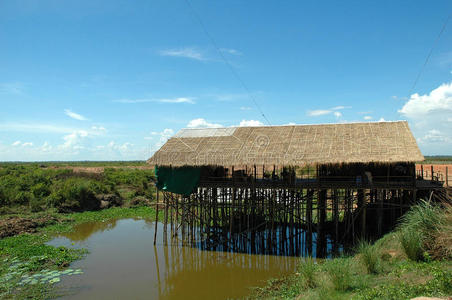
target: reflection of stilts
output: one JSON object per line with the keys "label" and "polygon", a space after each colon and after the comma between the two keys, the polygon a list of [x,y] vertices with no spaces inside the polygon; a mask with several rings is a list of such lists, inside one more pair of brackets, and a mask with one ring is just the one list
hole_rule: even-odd
{"label": "reflection of stilts", "polygon": [[252,173],[238,178],[233,175],[211,181],[201,181],[198,188],[189,196],[182,196],[163,191],[164,225],[163,241],[166,245],[167,225],[171,227],[172,237],[180,238],[184,244],[206,250],[229,251],[237,252],[296,256],[307,255],[322,257],[332,254],[338,254],[344,244],[356,242],[358,237],[380,236],[389,230],[412,203],[415,192],[413,186],[375,185],[356,184],[352,182],[323,182],[315,178],[304,178],[300,179],[287,175],[295,173],[285,172],[286,180],[258,176],[257,168],[245,169]]}
{"label": "reflection of stilts", "polygon": [[154,244],[154,252],[156,267],[157,272],[158,286],[158,291],[159,299],[161,299],[161,295],[162,295],[161,291],[161,287],[160,272],[159,268],[158,253],[157,248]]}

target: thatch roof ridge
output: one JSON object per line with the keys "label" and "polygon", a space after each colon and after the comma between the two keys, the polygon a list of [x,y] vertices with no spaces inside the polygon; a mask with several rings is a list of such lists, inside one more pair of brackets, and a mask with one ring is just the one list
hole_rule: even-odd
{"label": "thatch roof ridge", "polygon": [[328,124],[302,124],[270,126],[227,127],[209,128],[184,128],[179,131],[170,139],[147,161],[152,164],[180,166],[187,165],[238,165],[267,164],[288,165],[360,162],[390,162],[403,161],[410,162],[419,161],[424,159],[419,149],[406,121],[378,121],[373,122],[338,123]]}

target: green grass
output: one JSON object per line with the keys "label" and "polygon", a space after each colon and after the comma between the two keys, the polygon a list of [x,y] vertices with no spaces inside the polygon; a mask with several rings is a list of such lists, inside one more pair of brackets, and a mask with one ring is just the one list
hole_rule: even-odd
{"label": "green grass", "polygon": [[304,284],[307,288],[315,288],[317,283],[315,278],[316,274],[316,267],[314,259],[311,257],[302,258],[298,266],[298,272],[300,275]]}
{"label": "green grass", "polygon": [[340,292],[345,292],[353,289],[353,282],[352,284],[353,279],[352,272],[352,261],[348,258],[338,258],[331,260],[327,261],[324,266],[327,273],[335,291]]}
{"label": "green grass", "polygon": [[358,248],[358,256],[361,262],[365,267],[367,271],[367,273],[372,274],[378,274],[380,270],[381,260],[379,250],[378,248],[367,241],[364,241],[364,240],[359,243]]}
{"label": "green grass", "polygon": [[[249,299],[355,299],[360,300],[383,299],[409,299],[420,296],[443,297],[452,295],[452,261],[450,256],[452,229],[451,219],[452,211],[451,206],[445,204],[441,207],[432,205],[428,203],[422,203],[413,208],[403,219],[398,229],[378,240],[373,244],[362,241],[354,256],[327,260],[317,260],[316,265],[308,259],[300,261],[300,265],[295,273],[284,278],[270,280],[266,286],[256,289]],[[410,239],[408,234],[417,233],[416,243],[411,240],[403,242],[403,238]],[[410,247],[414,247],[416,254],[412,260],[406,250]]]}

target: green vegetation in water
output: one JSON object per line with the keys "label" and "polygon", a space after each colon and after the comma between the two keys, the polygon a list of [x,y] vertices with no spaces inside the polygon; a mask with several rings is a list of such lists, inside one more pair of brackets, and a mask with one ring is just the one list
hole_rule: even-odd
{"label": "green vegetation in water", "polygon": [[[443,297],[452,295],[452,207],[446,203],[441,206],[423,202],[412,209],[401,221],[399,228],[394,232],[388,234],[373,244],[362,240],[354,256],[315,261],[311,258],[302,258],[296,273],[284,278],[270,280],[265,287],[255,289],[250,299],[357,299],[361,300],[380,299],[409,299],[420,296]],[[410,236],[412,232],[418,233],[415,237]]]}

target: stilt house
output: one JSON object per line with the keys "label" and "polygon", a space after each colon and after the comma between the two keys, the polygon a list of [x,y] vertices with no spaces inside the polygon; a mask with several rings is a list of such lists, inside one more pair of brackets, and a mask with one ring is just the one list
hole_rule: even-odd
{"label": "stilt house", "polygon": [[[186,240],[193,242],[203,240],[205,248],[214,247],[253,253],[277,253],[291,255],[316,252],[317,256],[324,256],[330,251],[328,243],[335,244],[353,240],[359,235],[383,234],[416,198],[417,188],[415,169],[415,162],[424,160],[406,121],[333,124],[182,129],[165,143],[148,161],[156,169],[157,187],[164,195],[165,223],[180,222]],[[256,234],[261,235],[256,242]],[[243,242],[243,237],[251,243]]]}

